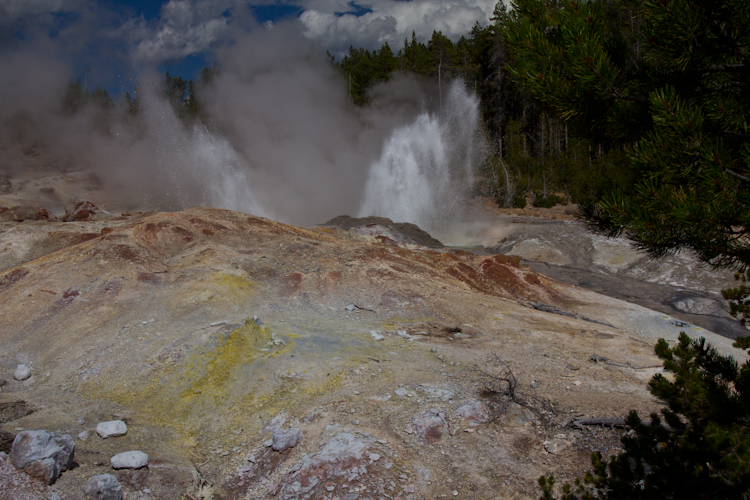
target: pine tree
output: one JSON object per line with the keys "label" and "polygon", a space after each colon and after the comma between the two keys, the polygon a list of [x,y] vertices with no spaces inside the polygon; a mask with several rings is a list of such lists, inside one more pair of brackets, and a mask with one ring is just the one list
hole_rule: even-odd
{"label": "pine tree", "polygon": [[[563,486],[561,499],[566,500],[664,500],[702,500],[750,498],[750,363],[746,362],[740,367],[734,359],[719,355],[702,339],[692,341],[682,332],[678,345],[671,349],[662,338],[656,346],[656,353],[664,362],[665,369],[674,376],[669,378],[658,373],[649,384],[651,392],[667,404],[660,414],[652,413],[650,422],[644,423],[635,411],[625,421],[631,429],[621,440],[624,451],[606,464],[598,453],[592,455],[593,473],[588,473],[585,478]],[[542,500],[553,500],[554,477],[543,477],[538,481],[543,491]]]}
{"label": "pine tree", "polygon": [[[511,60],[509,71],[528,93],[586,137],[609,144],[633,144],[630,167],[641,180],[631,190],[612,193],[597,203],[582,207],[592,228],[609,236],[624,234],[639,247],[657,256],[685,248],[693,249],[703,260],[717,266],[733,266],[745,278],[750,268],[750,27],[750,3],[745,0],[606,0],[591,2],[544,0],[517,0],[504,33]],[[727,291],[739,315],[746,311],[747,290]]]}
{"label": "pine tree", "polygon": [[[524,90],[587,138],[612,145],[631,144],[630,169],[641,178],[631,190],[615,192],[584,208],[584,214],[593,229],[610,236],[625,234],[640,248],[658,256],[685,248],[693,249],[701,259],[716,266],[733,266],[746,279],[750,268],[750,59],[750,3],[745,0],[607,0],[595,1],[517,0],[503,34],[511,62],[507,68]],[[645,424],[635,412],[626,420],[631,430],[622,440],[624,452],[606,464],[597,454],[592,457],[593,473],[563,488],[562,499],[687,499],[750,498],[750,362],[739,366],[733,359],[718,355],[704,340],[692,341],[682,333],[679,345],[671,349],[662,339],[655,349],[673,379],[657,375],[650,382],[651,392],[669,406]],[[747,314],[748,287],[725,292],[735,302],[734,313]],[[554,478],[540,478],[544,499],[553,499]],[[750,340],[739,340],[736,347],[750,348]]]}

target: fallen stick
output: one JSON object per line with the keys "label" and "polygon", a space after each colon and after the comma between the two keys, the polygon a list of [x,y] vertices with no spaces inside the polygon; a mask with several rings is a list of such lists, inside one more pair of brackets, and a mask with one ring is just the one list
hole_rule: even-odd
{"label": "fallen stick", "polygon": [[[608,427],[614,428],[615,427],[628,427],[628,426],[623,418],[588,418],[584,419],[574,420],[571,425],[577,428],[582,429],[584,425]],[[670,432],[675,430],[665,422],[661,420],[660,425]],[[646,425],[651,425],[651,421],[642,421]]]}
{"label": "fallen stick", "polygon": [[648,369],[653,368],[660,368],[664,365],[660,364],[641,366],[636,366],[629,362],[627,363],[622,363],[613,361],[608,358],[597,354],[594,354],[590,356],[589,360],[598,363],[604,363],[613,366],[626,368],[630,368],[636,370]]}
{"label": "fallen stick", "polygon": [[579,428],[583,428],[584,425],[606,426],[613,427],[626,427],[625,419],[621,418],[588,418],[586,419],[582,419],[576,420],[572,422],[572,426]]}

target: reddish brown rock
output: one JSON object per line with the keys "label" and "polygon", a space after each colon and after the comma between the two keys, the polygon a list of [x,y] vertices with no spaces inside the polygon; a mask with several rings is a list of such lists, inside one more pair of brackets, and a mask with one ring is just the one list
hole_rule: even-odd
{"label": "reddish brown rock", "polygon": [[434,409],[424,411],[420,416],[414,418],[413,423],[416,433],[423,441],[432,442],[440,440],[444,434],[447,423],[446,415],[442,412]]}
{"label": "reddish brown rock", "polygon": [[81,221],[90,220],[93,215],[102,211],[99,208],[91,202],[78,200],[77,198],[71,198],[66,204],[66,213],[60,219],[65,222],[74,221]]}
{"label": "reddish brown rock", "polygon": [[12,218],[15,221],[19,222],[27,220],[51,220],[53,219],[44,207],[22,206],[13,209]]}

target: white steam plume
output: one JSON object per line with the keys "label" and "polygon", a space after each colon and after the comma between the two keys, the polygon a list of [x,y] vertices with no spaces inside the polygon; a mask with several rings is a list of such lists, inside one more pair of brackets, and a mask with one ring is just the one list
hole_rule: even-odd
{"label": "white steam plume", "polygon": [[371,165],[365,191],[365,198],[359,212],[359,216],[374,215],[388,217],[395,221],[408,221],[430,231],[439,230],[441,225],[458,219],[461,214],[461,208],[473,184],[473,167],[486,151],[480,132],[479,109],[476,97],[468,94],[459,80],[451,86],[445,108],[437,113],[423,113],[411,124],[395,129],[385,144],[380,158]]}
{"label": "white steam plume", "polygon": [[[141,110],[136,116],[127,115],[123,102],[107,115],[92,105],[71,116],[61,112],[61,92],[71,72],[47,60],[18,56],[0,61],[3,71],[0,80],[0,150],[13,151],[9,122],[22,120],[26,133],[20,140],[40,145],[60,160],[55,168],[94,170],[108,189],[104,203],[108,209],[151,209],[176,210],[197,205],[209,205],[247,212],[297,224],[316,224],[341,214],[386,215],[399,222],[408,221],[435,228],[439,219],[451,216],[470,183],[472,162],[479,150],[476,139],[478,112],[476,100],[456,85],[440,111],[435,84],[412,76],[397,76],[371,90],[371,105],[359,109],[348,101],[344,77],[291,22],[235,36],[235,43],[218,53],[220,72],[209,86],[198,90],[208,125],[186,126],[164,97],[160,77],[141,78],[137,94]],[[10,169],[11,155],[0,155],[0,169]],[[9,94],[15,102],[5,102]]]}

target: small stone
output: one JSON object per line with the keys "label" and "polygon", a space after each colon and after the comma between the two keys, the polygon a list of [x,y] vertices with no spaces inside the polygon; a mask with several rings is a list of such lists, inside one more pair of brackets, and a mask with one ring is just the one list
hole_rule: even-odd
{"label": "small stone", "polygon": [[127,427],[124,421],[118,420],[103,422],[97,424],[96,429],[97,434],[102,438],[105,439],[112,437],[116,437],[123,436],[127,433]]}
{"label": "small stone", "polygon": [[110,458],[111,466],[115,469],[138,469],[147,466],[149,458],[147,454],[137,450],[120,453]]}
{"label": "small stone", "polygon": [[273,432],[272,439],[272,449],[278,452],[282,452],[292,447],[296,446],[299,436],[300,430],[296,428],[292,428],[286,431],[284,430],[278,429]]}
{"label": "small stone", "polygon": [[574,364],[570,364],[570,363],[566,365],[566,368],[569,370],[575,371],[580,369],[580,365]]}
{"label": "small stone", "polygon": [[397,332],[396,330],[396,335],[405,339],[409,341],[409,342],[413,342],[413,337],[410,336],[406,331],[402,330],[398,330]]}
{"label": "small stone", "polygon": [[579,386],[583,383],[582,382],[577,380],[572,383],[574,384],[572,385]]}
{"label": "small stone", "polygon": [[86,496],[92,500],[122,500],[123,494],[121,486],[116,477],[111,474],[104,474],[89,478],[86,484],[85,489]]}
{"label": "small stone", "polygon": [[375,453],[370,453],[368,457],[370,460],[374,462],[379,460],[381,457],[379,454]]}
{"label": "small stone", "polygon": [[4,386],[7,382],[5,379],[0,378],[0,387]]}
{"label": "small stone", "polygon": [[457,490],[453,490],[452,493],[453,496],[458,496],[459,492]]}
{"label": "small stone", "polygon": [[62,500],[61,496],[56,492],[52,492],[49,497],[49,500]]}
{"label": "small stone", "polygon": [[376,331],[370,331],[369,333],[372,339],[376,341],[382,341],[386,338],[383,335]]}
{"label": "small stone", "polygon": [[423,411],[420,416],[415,417],[413,421],[413,426],[416,434],[423,440],[427,442],[432,442],[440,440],[447,424],[447,420],[444,412],[434,409]]}
{"label": "small stone", "polygon": [[379,403],[385,402],[391,399],[392,397],[391,393],[387,393],[381,396],[373,396],[367,399],[368,402]]}
{"label": "small stone", "polygon": [[28,379],[31,375],[31,369],[27,365],[23,364],[18,364],[16,369],[13,374],[14,378],[18,381],[23,381]]}
{"label": "small stone", "polygon": [[543,445],[546,451],[551,454],[556,454],[562,451],[568,447],[569,443],[562,439],[557,438],[544,442]]}
{"label": "small stone", "polygon": [[464,419],[470,422],[481,423],[489,421],[490,416],[488,407],[485,404],[478,400],[472,400],[458,407],[455,412],[456,417]]}
{"label": "small stone", "polygon": [[351,312],[356,310],[356,306],[353,304],[349,304],[344,308],[349,312]]}
{"label": "small stone", "polygon": [[82,441],[86,441],[91,435],[91,431],[87,430],[84,430],[77,434],[78,439]]}

